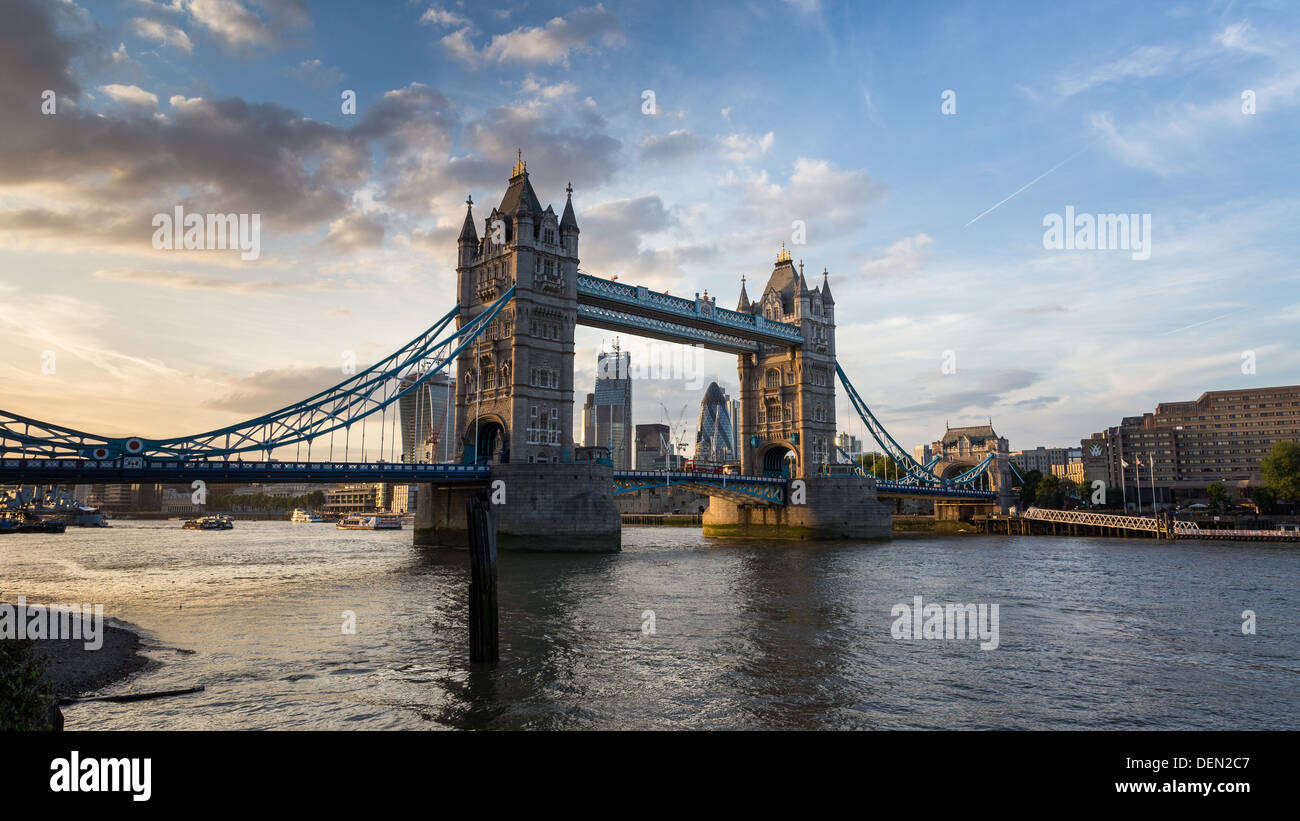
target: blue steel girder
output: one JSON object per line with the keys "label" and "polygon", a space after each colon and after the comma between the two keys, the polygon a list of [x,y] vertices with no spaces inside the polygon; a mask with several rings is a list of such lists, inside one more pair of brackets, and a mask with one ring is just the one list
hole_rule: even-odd
{"label": "blue steel girder", "polygon": [[639,492],[653,488],[678,487],[696,490],[705,495],[725,497],[734,501],[749,502],[759,501],[772,506],[784,506],[786,480],[772,477],[654,471],[619,471],[614,473],[614,496]]}
{"label": "blue steel girder", "polygon": [[153,459],[138,457],[120,457],[112,460],[91,460],[67,458],[0,459],[0,484],[11,483],[47,484],[69,482],[164,482],[201,480],[214,483],[279,482],[318,481],[323,482],[370,481],[405,482],[482,482],[490,477],[490,467],[486,465],[463,465],[451,463],[256,461]]}
{"label": "blue steel girder", "polygon": [[[110,437],[91,434],[0,411],[0,455],[76,456],[101,460],[124,456],[196,459],[271,451],[346,429],[387,408],[443,370],[447,370],[460,352],[478,338],[515,294],[513,286],[482,313],[445,337],[440,337],[460,311],[454,307],[426,331],[384,359],[328,389],[293,404],[251,420],[194,435],[153,440],[137,437]],[[415,380],[406,380],[413,369],[420,374]]]}
{"label": "blue steel girder", "polygon": [[609,330],[624,331],[637,335],[686,344],[698,344],[711,349],[734,353],[750,353],[759,351],[759,343],[710,328],[698,327],[660,318],[643,316],[616,309],[580,303],[577,310],[577,320],[580,324]]}
{"label": "blue steel girder", "polygon": [[965,488],[928,486],[898,482],[888,482],[877,480],[877,495],[882,496],[907,496],[962,500],[966,499],[975,500],[994,500],[998,497],[995,492]]}
{"label": "blue steel girder", "polygon": [[716,307],[713,301],[704,298],[688,299],[650,290],[642,286],[630,285],[580,273],[577,280],[577,292],[580,305],[606,308],[640,318],[655,319],[707,329],[719,336],[785,346],[803,344],[803,332],[799,326],[770,320],[765,317]]}

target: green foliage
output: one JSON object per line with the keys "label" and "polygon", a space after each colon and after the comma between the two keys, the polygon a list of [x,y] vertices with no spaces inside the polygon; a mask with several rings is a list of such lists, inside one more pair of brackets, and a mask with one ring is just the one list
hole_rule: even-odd
{"label": "green foliage", "polygon": [[858,464],[869,474],[885,480],[900,480],[907,477],[907,472],[889,456],[881,453],[868,453],[859,455],[857,459]]}
{"label": "green foliage", "polygon": [[1220,512],[1227,506],[1229,499],[1228,493],[1223,483],[1216,481],[1211,483],[1207,488],[1207,494],[1210,508],[1216,512]]}
{"label": "green foliage", "polygon": [[1280,498],[1295,502],[1300,501],[1300,442],[1281,440],[1275,442],[1261,464],[1262,473],[1268,487]]}
{"label": "green foliage", "polygon": [[1077,481],[1077,486],[1076,493],[1083,502],[1087,503],[1091,503],[1091,498],[1093,491],[1091,482],[1085,479]]}
{"label": "green foliage", "polygon": [[1277,495],[1270,487],[1257,487],[1251,489],[1250,498],[1258,507],[1261,514],[1268,514],[1276,512],[1277,502]]}
{"label": "green foliage", "polygon": [[1023,478],[1023,482],[1021,486],[1021,505],[1023,509],[1028,507],[1036,505],[1037,491],[1038,486],[1044,477],[1041,472],[1035,469],[1022,474]]}
{"label": "green foliage", "polygon": [[1060,478],[1054,474],[1050,474],[1041,477],[1035,489],[1035,503],[1036,507],[1059,510],[1064,506],[1066,495],[1066,490]]}
{"label": "green foliage", "polygon": [[34,642],[30,640],[0,639],[0,731],[51,730],[50,719],[55,700],[52,683],[45,674],[45,660],[35,652]]}

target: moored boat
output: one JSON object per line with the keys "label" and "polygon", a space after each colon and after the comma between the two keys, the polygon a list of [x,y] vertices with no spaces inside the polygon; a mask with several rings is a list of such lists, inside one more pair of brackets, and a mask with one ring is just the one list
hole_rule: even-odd
{"label": "moored boat", "polygon": [[353,514],[345,516],[335,526],[339,529],[362,530],[384,530],[393,529],[398,530],[402,529],[401,520],[397,515],[373,514]]}
{"label": "moored boat", "polygon": [[323,517],[314,511],[310,512],[302,509],[295,509],[291,517],[291,522],[296,523],[320,523],[324,521]]}

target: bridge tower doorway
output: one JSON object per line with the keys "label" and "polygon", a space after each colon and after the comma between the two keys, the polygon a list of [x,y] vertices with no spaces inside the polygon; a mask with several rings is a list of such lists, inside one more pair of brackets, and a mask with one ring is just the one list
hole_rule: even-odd
{"label": "bridge tower doorway", "polygon": [[509,462],[509,441],[503,425],[497,419],[484,419],[472,424],[466,436],[466,463],[489,464],[503,464]]}
{"label": "bridge tower doorway", "polygon": [[777,444],[770,447],[764,453],[762,463],[763,476],[778,476],[790,478],[797,476],[797,465],[798,459],[796,453],[789,447]]}

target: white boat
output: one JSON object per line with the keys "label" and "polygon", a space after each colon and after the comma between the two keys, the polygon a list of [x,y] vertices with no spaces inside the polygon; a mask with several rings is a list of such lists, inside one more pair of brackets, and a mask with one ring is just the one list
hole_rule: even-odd
{"label": "white boat", "polygon": [[373,530],[402,529],[401,519],[396,515],[373,514],[353,514],[344,517],[336,525],[337,529]]}
{"label": "white boat", "polygon": [[325,520],[318,513],[306,511],[302,509],[295,509],[290,520],[294,523],[320,523]]}

